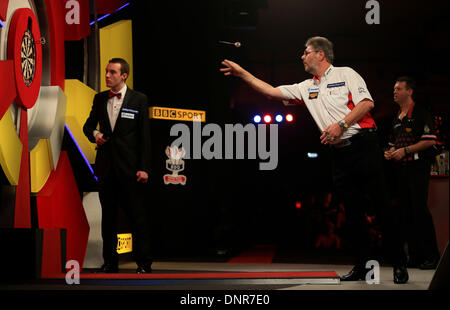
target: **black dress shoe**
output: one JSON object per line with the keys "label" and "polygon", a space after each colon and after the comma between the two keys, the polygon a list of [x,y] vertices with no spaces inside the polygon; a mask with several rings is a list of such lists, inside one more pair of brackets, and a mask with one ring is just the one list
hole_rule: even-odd
{"label": "black dress shoe", "polygon": [[119,269],[117,265],[106,263],[104,263],[96,273],[119,273]]}
{"label": "black dress shoe", "polygon": [[431,260],[426,260],[421,264],[419,266],[420,269],[425,270],[429,270],[436,269],[436,268],[438,264],[438,259],[433,259]]}
{"label": "black dress shoe", "polygon": [[408,282],[409,277],[407,269],[405,266],[395,266],[393,269],[393,273],[394,283],[399,284],[404,284]]}
{"label": "black dress shoe", "polygon": [[138,266],[137,270],[136,271],[137,274],[147,274],[152,272],[152,270],[150,266]]}
{"label": "black dress shoe", "polygon": [[363,267],[357,265],[353,267],[353,268],[349,273],[343,276],[340,276],[340,281],[352,281],[365,280],[367,272],[367,270]]}

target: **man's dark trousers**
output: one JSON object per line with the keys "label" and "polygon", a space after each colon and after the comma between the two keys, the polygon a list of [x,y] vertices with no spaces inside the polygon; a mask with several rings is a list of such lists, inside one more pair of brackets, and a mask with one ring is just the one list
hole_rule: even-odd
{"label": "man's dark trousers", "polygon": [[148,185],[124,178],[119,178],[115,176],[114,169],[109,174],[99,182],[99,196],[102,208],[102,221],[103,257],[106,264],[118,265],[117,238],[118,208],[122,208],[129,220],[131,226],[133,242],[133,255],[138,266],[146,267],[150,267],[152,262],[150,239],[150,229],[148,219],[149,214],[147,201]]}
{"label": "man's dark trousers", "polygon": [[364,266],[368,260],[373,259],[373,250],[370,246],[369,228],[366,216],[368,209],[368,201],[372,202],[376,213],[376,218],[380,221],[383,239],[383,247],[388,260],[394,265],[406,265],[406,259],[400,239],[396,235],[395,230],[398,226],[398,216],[394,211],[387,189],[382,158],[382,152],[379,146],[377,133],[372,129],[363,129],[360,133],[350,138],[351,145],[340,148],[331,147],[332,151],[333,179],[337,196],[344,204],[347,225],[356,260],[355,265]]}

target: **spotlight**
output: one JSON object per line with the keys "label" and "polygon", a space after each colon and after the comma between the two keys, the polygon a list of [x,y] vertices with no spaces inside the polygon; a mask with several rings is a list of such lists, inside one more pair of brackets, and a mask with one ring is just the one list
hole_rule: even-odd
{"label": "spotlight", "polygon": [[254,123],[260,123],[262,119],[260,115],[255,115],[253,118]]}
{"label": "spotlight", "polygon": [[277,114],[275,117],[275,120],[279,123],[283,121],[283,116],[281,114]]}
{"label": "spotlight", "polygon": [[266,123],[270,123],[272,121],[272,117],[269,115],[265,115],[264,118],[264,122]]}
{"label": "spotlight", "polygon": [[286,117],[286,121],[288,122],[292,122],[293,120],[293,115],[291,114],[287,114]]}

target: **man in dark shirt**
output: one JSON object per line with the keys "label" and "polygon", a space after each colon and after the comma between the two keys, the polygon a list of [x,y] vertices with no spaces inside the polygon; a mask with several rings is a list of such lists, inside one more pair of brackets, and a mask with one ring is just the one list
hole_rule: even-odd
{"label": "man in dark shirt", "polygon": [[412,98],[415,86],[414,80],[409,77],[402,77],[396,80],[394,88],[394,101],[399,104],[400,109],[394,120],[389,144],[391,148],[385,152],[385,159],[395,161],[395,173],[397,178],[401,225],[404,240],[408,243],[409,266],[424,269],[434,269],[438,262],[439,257],[433,220],[427,206],[429,180],[432,157],[427,155],[436,142],[437,138],[434,132],[432,119],[429,112],[416,104]]}

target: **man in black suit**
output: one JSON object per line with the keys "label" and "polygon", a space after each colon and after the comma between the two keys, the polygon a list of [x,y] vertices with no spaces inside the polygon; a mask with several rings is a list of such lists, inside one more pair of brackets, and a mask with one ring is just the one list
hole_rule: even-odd
{"label": "man in black suit", "polygon": [[147,97],[143,94],[129,89],[126,84],[129,73],[129,64],[121,58],[113,58],[108,63],[105,76],[106,84],[111,90],[98,93],[94,98],[92,109],[83,129],[85,136],[93,143],[97,143],[97,153],[95,161],[95,174],[98,178],[99,184],[99,196],[102,208],[102,231],[104,264],[99,271],[107,273],[118,273],[117,234],[117,209],[121,206],[128,216],[132,228],[134,257],[138,266],[137,273],[150,273],[152,261],[150,243],[150,233],[145,202],[150,160],[148,112]]}

